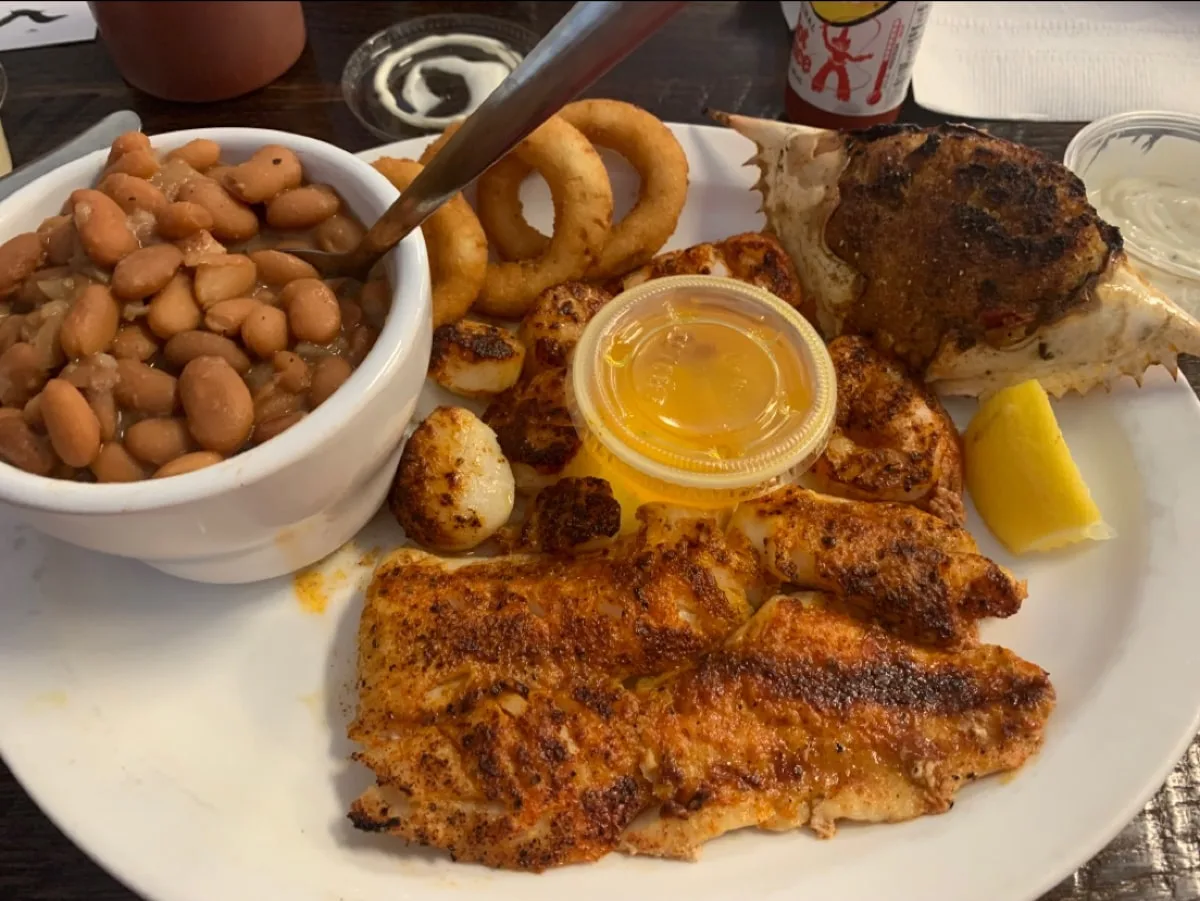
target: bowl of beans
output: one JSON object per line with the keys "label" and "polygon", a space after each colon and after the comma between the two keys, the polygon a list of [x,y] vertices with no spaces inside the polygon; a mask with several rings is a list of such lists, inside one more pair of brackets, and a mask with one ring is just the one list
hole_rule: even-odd
{"label": "bowl of beans", "polygon": [[337,252],[352,248],[398,194],[382,175],[346,151],[304,136],[251,128],[213,128],[150,136],[132,132],[117,139],[111,149],[75,161],[25,187],[0,204],[0,503],[34,528],[77,546],[139,560],[180,578],[217,583],[251,582],[286,574],[320,559],[350,539],[372,517],[384,498],[425,375],[431,344],[429,266],[419,230],[404,240],[364,281],[324,278],[289,250],[313,248]]}

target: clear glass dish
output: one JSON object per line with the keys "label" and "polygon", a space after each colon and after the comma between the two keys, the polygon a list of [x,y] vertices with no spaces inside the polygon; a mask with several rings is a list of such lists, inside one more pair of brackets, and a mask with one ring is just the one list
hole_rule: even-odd
{"label": "clear glass dish", "polygon": [[[532,31],[514,23],[481,15],[447,14],[422,17],[396,24],[371,36],[352,53],[343,70],[341,81],[343,97],[353,113],[368,130],[383,139],[400,140],[442,130],[446,126],[415,124],[389,110],[387,100],[381,97],[378,82],[384,82],[398,108],[410,117],[420,113],[404,98],[404,88],[415,67],[433,57],[449,55],[474,62],[493,61],[510,69],[540,41]],[[438,72],[433,65],[423,70],[425,76],[413,85],[425,100],[435,105],[425,113],[448,120],[463,113],[470,98],[468,86],[462,77],[452,72]],[[450,35],[463,35],[484,39],[493,49],[481,48],[466,41],[459,43],[443,43],[435,48],[422,49],[418,43],[427,39]],[[381,64],[390,68],[378,79]]]}

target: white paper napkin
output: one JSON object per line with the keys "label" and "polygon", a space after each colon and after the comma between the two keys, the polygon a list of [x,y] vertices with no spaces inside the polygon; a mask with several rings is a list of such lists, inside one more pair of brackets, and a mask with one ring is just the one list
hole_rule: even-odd
{"label": "white paper napkin", "polygon": [[11,50],[91,40],[95,37],[97,29],[87,2],[77,2],[38,0],[38,2],[0,2],[0,50]]}
{"label": "white paper napkin", "polygon": [[1163,109],[1200,114],[1200,2],[951,2],[936,0],[914,67],[914,94],[919,105],[944,114],[979,118],[1081,121],[1137,109]]}

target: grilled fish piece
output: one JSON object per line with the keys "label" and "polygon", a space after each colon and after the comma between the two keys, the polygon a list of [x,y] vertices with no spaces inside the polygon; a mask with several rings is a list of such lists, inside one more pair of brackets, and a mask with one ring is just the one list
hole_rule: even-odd
{"label": "grilled fish piece", "polygon": [[1017,612],[1026,595],[1026,586],[1003,567],[981,555],[969,533],[908,505],[851,501],[823,495],[791,485],[741,505],[733,515],[729,531],[743,534],[762,556],[763,567],[783,583],[835,593],[851,612],[881,623],[905,638],[939,647],[956,648],[972,646],[978,640],[977,620],[986,617],[1007,617]]}
{"label": "grilled fish piece", "polygon": [[760,233],[744,233],[713,243],[706,243],[659,255],[644,266],[627,274],[609,287],[616,293],[660,277],[684,275],[709,275],[726,277],[752,284],[773,294],[806,314],[798,274],[787,252],[774,235]]}
{"label": "grilled fish piece", "polygon": [[455,697],[436,723],[395,718],[389,740],[372,740],[359,730],[351,735],[365,746],[355,759],[373,769],[378,781],[351,805],[350,820],[360,831],[379,832],[449,852],[452,860],[476,862],[499,868],[540,872],[550,867],[594,861],[616,849],[625,828],[650,802],[649,785],[636,774],[642,751],[636,738],[637,715],[628,690],[603,680],[580,677],[553,690],[500,681],[483,690]]}
{"label": "grilled fish piece", "polygon": [[805,478],[805,483],[820,492],[853,499],[908,503],[933,514],[954,526],[964,526],[962,445],[957,429],[937,397],[911,377],[900,362],[873,347],[869,340],[856,336],[842,336],[828,343],[836,374],[837,404],[835,428],[825,451]]}
{"label": "grilled fish piece", "polygon": [[1039,749],[1055,697],[1046,672],[1001,647],[982,646],[955,653],[915,648],[877,629],[823,608],[822,596],[774,597],[721,650],[705,656],[697,666],[638,698],[655,733],[642,772],[659,804],[634,822],[621,839],[622,851],[693,860],[703,843],[733,829],[756,826],[778,832],[806,825],[823,838],[833,836],[837,821],[894,822],[950,810],[957,789],[982,776],[1017,768]]}
{"label": "grilled fish piece", "polygon": [[529,870],[596,858],[612,850],[623,828],[644,805],[646,785],[635,778],[640,749],[622,724],[637,725],[620,701],[628,694],[623,680],[671,672],[716,647],[748,618],[759,575],[753,551],[727,542],[713,520],[657,506],[639,510],[642,529],[602,551],[573,558],[534,556],[445,560],[414,550],[399,550],[380,564],[369,590],[359,629],[358,712],[348,736],[362,747],[354,757],[374,771],[378,784],[353,804],[350,818],[359,827],[445,848],[458,858]]}
{"label": "grilled fish piece", "polygon": [[[760,571],[754,553],[739,536],[731,544],[712,518],[651,504],[639,510],[640,530],[595,553],[566,557],[516,555],[488,558],[442,558],[406,547],[389,555],[376,569],[360,624],[360,672],[372,676],[365,681],[358,721],[385,707],[393,714],[402,696],[404,716],[435,717],[451,698],[502,680],[555,686],[581,669],[596,670],[611,678],[665,671],[718,644],[748,617]],[[396,678],[392,665],[408,673]]]}
{"label": "grilled fish piece", "polygon": [[[616,680],[626,667],[580,662],[561,684],[529,684],[504,676],[481,682],[415,718],[407,708],[411,679],[423,678],[422,658],[408,659],[389,670],[390,689],[377,682],[371,664],[385,661],[402,635],[363,628],[360,719],[351,735],[365,746],[358,758],[376,771],[379,783],[355,802],[350,816],[357,826],[448,850],[454,858],[525,871],[594,860],[613,850],[690,859],[704,842],[730,829],[752,826],[778,830],[808,825],[820,835],[831,836],[839,818],[884,823],[948,810],[959,787],[986,774],[1017,768],[1037,749],[1055,696],[1044,672],[1000,647],[979,647],[958,654],[912,648],[879,629],[823,609],[818,596],[772,599],[722,646],[660,677]],[[571,660],[572,633],[550,628],[538,654]],[[419,634],[436,661],[455,647],[456,637]],[[482,661],[495,645],[459,642],[460,652]],[[580,598],[551,595],[550,603],[569,609]],[[377,642],[381,657],[367,653]],[[528,661],[508,660],[514,670]]]}
{"label": "grilled fish piece", "polygon": [[777,235],[798,268],[805,300],[815,307],[815,322],[828,339],[846,333],[865,335],[897,355],[941,394],[981,395],[1036,377],[1053,396],[1111,385],[1125,374],[1139,381],[1150,365],[1164,365],[1175,375],[1177,353],[1200,353],[1200,323],[1145,283],[1129,266],[1118,229],[1102,221],[1088,203],[1082,182],[1061,165],[1032,150],[965,126],[881,126],[861,132],[842,133],[717,113],[717,118],[754,142],[769,230]]}

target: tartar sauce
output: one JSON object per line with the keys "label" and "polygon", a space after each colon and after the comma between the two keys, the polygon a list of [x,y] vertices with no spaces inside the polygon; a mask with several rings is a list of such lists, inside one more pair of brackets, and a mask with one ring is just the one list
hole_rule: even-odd
{"label": "tartar sauce", "polygon": [[1089,200],[1103,219],[1120,229],[1124,238],[1139,255],[1157,256],[1172,263],[1200,269],[1200,181],[1173,180],[1153,177],[1124,177],[1089,192]]}
{"label": "tartar sauce", "polygon": [[[380,60],[374,74],[374,89],[381,103],[393,116],[414,127],[435,129],[444,128],[452,122],[473,112],[504,80],[522,60],[522,56],[497,39],[472,34],[449,34],[429,36],[389,53]],[[447,116],[429,115],[444,99],[430,90],[424,79],[427,69],[460,76],[469,94],[466,107]],[[470,60],[452,52],[426,58],[412,64],[404,75],[400,95],[410,109],[405,109],[398,103],[389,83],[393,71],[418,55],[442,47],[464,47],[472,47],[493,56],[488,60]]]}

